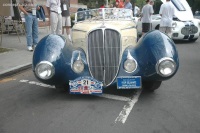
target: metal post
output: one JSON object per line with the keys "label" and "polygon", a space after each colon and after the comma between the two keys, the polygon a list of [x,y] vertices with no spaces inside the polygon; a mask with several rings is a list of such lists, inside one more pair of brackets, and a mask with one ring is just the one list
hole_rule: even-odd
{"label": "metal post", "polygon": [[3,26],[4,16],[0,16],[2,17],[1,26],[1,40],[0,47],[2,45],[2,41],[3,31]]}

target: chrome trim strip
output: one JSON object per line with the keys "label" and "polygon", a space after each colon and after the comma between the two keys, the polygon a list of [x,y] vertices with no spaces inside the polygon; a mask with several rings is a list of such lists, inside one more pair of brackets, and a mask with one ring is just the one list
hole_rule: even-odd
{"label": "chrome trim strip", "polygon": [[[106,76],[105,63],[106,63],[105,56],[105,29],[106,28],[102,29],[103,33],[103,48],[104,62],[104,67],[103,80],[103,85],[105,85]],[[104,22],[103,20],[103,24],[104,26]],[[104,11],[104,10],[103,9],[103,11]],[[104,17],[105,17],[105,16],[104,15]]]}
{"label": "chrome trim strip", "polygon": [[[132,55],[130,54],[130,51],[128,50],[128,55],[127,55],[127,58],[128,60],[133,60],[135,63],[136,65],[135,69],[133,71],[129,72],[124,68],[125,72],[127,72],[127,73],[133,73],[137,69],[138,65],[137,61],[132,57]],[[124,67],[124,64],[123,64],[123,67]],[[125,63],[125,62],[124,62]]]}
{"label": "chrome trim strip", "polygon": [[81,60],[80,50],[79,52],[79,56],[78,54],[77,60]]}

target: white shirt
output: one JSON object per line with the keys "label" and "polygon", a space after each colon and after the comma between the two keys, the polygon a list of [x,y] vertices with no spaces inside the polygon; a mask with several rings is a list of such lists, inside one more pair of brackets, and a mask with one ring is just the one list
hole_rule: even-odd
{"label": "white shirt", "polygon": [[50,11],[54,11],[58,13],[61,13],[61,9],[60,4],[61,6],[60,0],[47,0],[46,6],[50,8]]}
{"label": "white shirt", "polygon": [[124,7],[126,9],[131,9],[132,11],[132,4],[129,2],[125,4]]}
{"label": "white shirt", "polygon": [[161,16],[160,27],[172,27],[173,18],[175,10],[174,7],[170,1],[167,1],[167,2],[161,5],[159,13]]}
{"label": "white shirt", "polygon": [[134,9],[134,15],[137,15],[140,10],[139,7],[135,6]]}
{"label": "white shirt", "polygon": [[151,14],[155,13],[154,12],[152,5],[148,4],[146,4],[142,9],[142,13],[141,11],[142,15],[142,20],[141,18],[142,23],[151,23]]}

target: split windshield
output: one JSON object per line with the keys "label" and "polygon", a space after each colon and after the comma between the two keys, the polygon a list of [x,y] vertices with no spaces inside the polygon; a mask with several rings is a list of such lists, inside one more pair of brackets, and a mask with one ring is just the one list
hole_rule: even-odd
{"label": "split windshield", "polygon": [[76,22],[80,21],[89,20],[117,20],[115,19],[124,20],[131,20],[133,16],[132,10],[128,9],[116,8],[100,8],[98,9],[89,9],[81,11],[78,11],[75,15],[75,20]]}

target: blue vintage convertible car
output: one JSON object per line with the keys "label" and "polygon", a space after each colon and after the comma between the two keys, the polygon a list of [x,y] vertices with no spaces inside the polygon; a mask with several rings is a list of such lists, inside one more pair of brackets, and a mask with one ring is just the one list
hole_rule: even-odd
{"label": "blue vintage convertible car", "polygon": [[109,89],[109,86],[115,86],[119,89],[138,89],[143,88],[152,91],[156,89],[161,85],[162,81],[169,79],[174,76],[178,69],[179,65],[179,60],[177,51],[174,42],[166,35],[157,30],[151,31],[142,37],[137,42],[137,35],[136,26],[132,19],[132,11],[127,9],[116,9],[118,8],[110,9],[105,8],[103,9],[98,9],[81,12],[77,12],[76,15],[75,24],[72,29],[72,42],[68,39],[62,36],[50,34],[40,40],[40,41],[35,49],[33,57],[33,71],[38,80],[47,84],[58,86],[68,86],[71,94],[101,94],[104,89]]}

